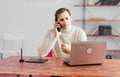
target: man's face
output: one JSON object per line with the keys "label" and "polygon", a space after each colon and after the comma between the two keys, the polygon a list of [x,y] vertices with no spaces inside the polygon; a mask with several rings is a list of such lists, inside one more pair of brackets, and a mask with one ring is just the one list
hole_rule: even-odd
{"label": "man's face", "polygon": [[61,25],[63,29],[66,29],[70,27],[71,23],[71,18],[68,12],[66,11],[65,11],[58,16],[58,21]]}

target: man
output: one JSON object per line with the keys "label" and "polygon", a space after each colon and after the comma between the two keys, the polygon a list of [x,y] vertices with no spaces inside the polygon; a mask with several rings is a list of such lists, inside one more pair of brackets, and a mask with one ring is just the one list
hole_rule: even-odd
{"label": "man", "polygon": [[39,48],[38,50],[39,54],[40,57],[44,57],[48,54],[51,49],[52,51],[52,55],[56,57],[60,57],[65,58],[70,56],[70,54],[69,54],[71,50],[71,42],[87,41],[85,40],[87,40],[86,33],[81,28],[73,26],[71,23],[71,16],[70,11],[66,8],[61,8],[57,10],[55,14],[55,19],[54,28],[49,30],[46,35],[43,42]]}

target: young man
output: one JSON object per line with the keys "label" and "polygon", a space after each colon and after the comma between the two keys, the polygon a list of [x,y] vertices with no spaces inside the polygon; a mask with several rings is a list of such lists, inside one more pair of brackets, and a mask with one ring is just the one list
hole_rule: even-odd
{"label": "young man", "polygon": [[46,35],[44,39],[42,44],[41,45],[38,50],[39,54],[40,57],[44,57],[48,54],[51,49],[52,51],[52,56],[64,58],[66,58],[70,56],[70,54],[69,54],[71,50],[71,42],[74,42],[87,41],[86,33],[81,28],[73,26],[71,23],[71,16],[70,11],[66,8],[61,8],[57,10],[55,14],[55,19],[54,28],[49,30]]}

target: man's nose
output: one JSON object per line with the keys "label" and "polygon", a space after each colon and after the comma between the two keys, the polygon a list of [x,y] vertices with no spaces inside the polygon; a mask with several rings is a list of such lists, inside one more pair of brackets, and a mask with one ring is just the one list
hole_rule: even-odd
{"label": "man's nose", "polygon": [[64,22],[66,25],[68,21],[66,20],[64,20]]}

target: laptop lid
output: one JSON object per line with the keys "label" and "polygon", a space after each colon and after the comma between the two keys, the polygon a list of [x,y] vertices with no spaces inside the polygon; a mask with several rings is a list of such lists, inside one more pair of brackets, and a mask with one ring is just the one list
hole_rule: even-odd
{"label": "laptop lid", "polygon": [[81,65],[96,64],[102,64],[104,62],[106,53],[106,42],[102,41],[84,41],[80,42],[72,42],[71,45],[71,54],[70,52],[71,55],[69,61],[70,59],[69,65]]}

